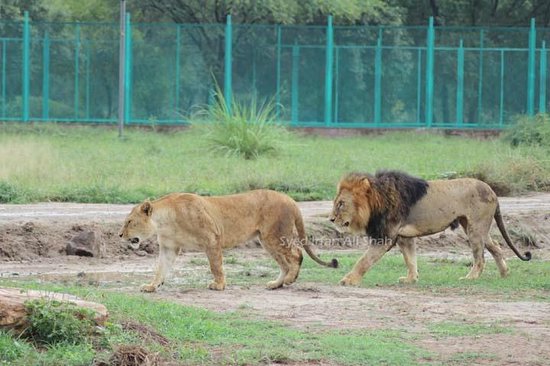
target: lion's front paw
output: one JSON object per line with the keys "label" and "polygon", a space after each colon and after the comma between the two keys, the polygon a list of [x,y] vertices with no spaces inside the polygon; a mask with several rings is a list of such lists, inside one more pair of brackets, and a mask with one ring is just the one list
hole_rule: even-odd
{"label": "lion's front paw", "polygon": [[146,292],[151,293],[156,291],[157,287],[156,285],[152,284],[145,284],[141,286],[140,291],[142,292]]}
{"label": "lion's front paw", "polygon": [[223,283],[213,282],[209,284],[208,288],[211,290],[219,291],[223,291],[225,288],[225,283]]}
{"label": "lion's front paw", "polygon": [[404,284],[413,284],[417,282],[418,280],[418,278],[416,277],[410,277],[406,276],[408,277],[400,277],[399,279],[399,283]]}
{"label": "lion's front paw", "polygon": [[272,290],[280,288],[283,286],[283,282],[281,281],[273,280],[275,281],[271,281],[266,284],[267,289],[271,289]]}
{"label": "lion's front paw", "polygon": [[348,274],[340,280],[339,284],[343,286],[354,286],[359,285],[361,281],[361,277],[352,274]]}

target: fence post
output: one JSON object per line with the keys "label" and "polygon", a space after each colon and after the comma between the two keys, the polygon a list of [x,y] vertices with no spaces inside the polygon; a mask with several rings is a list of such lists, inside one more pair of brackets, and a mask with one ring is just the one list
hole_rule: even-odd
{"label": "fence post", "polygon": [[377,45],[375,51],[375,73],[374,77],[375,81],[374,90],[374,121],[376,126],[379,126],[381,119],[381,88],[382,66],[382,37],[380,33],[377,39]]}
{"label": "fence post", "polygon": [[126,75],[125,77],[126,69],[126,49],[125,51],[126,43],[126,11],[125,0],[120,0],[120,17],[119,21],[120,23],[119,46],[119,69],[118,92],[118,136],[120,139],[123,135],[123,130],[125,122],[125,110],[124,112],[125,105]]}
{"label": "fence post", "polygon": [[477,115],[477,119],[476,123],[480,123],[482,119],[482,110],[483,82],[483,78],[484,56],[483,52],[484,44],[484,29],[480,30],[479,53],[479,58],[478,81],[478,102]]}
{"label": "fence post", "polygon": [[125,78],[124,89],[125,87],[124,114],[125,115],[124,119],[127,124],[131,122],[132,94],[132,65],[133,61],[132,54],[132,31],[130,13],[126,13],[125,22],[126,35],[125,40],[125,72],[124,74]]}
{"label": "fence post", "polygon": [[282,43],[281,26],[277,24],[277,47],[276,51],[277,55],[276,74],[276,117],[278,121],[280,118],[280,107],[281,99],[280,101],[281,73],[281,53]]}
{"label": "fence post", "polygon": [[500,54],[500,89],[499,110],[499,126],[502,127],[504,119],[504,84],[505,66],[504,59],[505,61],[504,54],[504,50],[501,49]]}
{"label": "fence post", "polygon": [[463,40],[461,39],[459,45],[457,59],[457,84],[456,107],[456,122],[458,127],[462,127],[463,121],[463,104],[464,82],[464,53]]}
{"label": "fence post", "polygon": [[433,17],[429,17],[429,25],[427,33],[427,48],[426,71],[426,105],[425,109],[426,119],[426,127],[430,128],[432,126],[433,118],[433,94],[434,74],[434,45],[435,41],[434,26],[434,21]]}
{"label": "fence post", "polygon": [[7,56],[7,52],[6,50],[7,46],[7,42],[4,38],[2,41],[2,84],[1,88],[2,98],[2,117],[6,118],[6,89],[7,77],[6,68],[7,60],[6,62]]}
{"label": "fence post", "polygon": [[44,34],[43,47],[43,65],[42,96],[42,116],[43,120],[49,120],[49,86],[50,52],[50,40],[49,35],[47,29]]}
{"label": "fence post", "polygon": [[86,121],[90,121],[90,57],[91,59],[90,41],[86,41],[85,62],[85,117]]}
{"label": "fence post", "polygon": [[74,59],[75,57],[74,72],[74,114],[75,120],[78,120],[79,114],[79,70],[80,64],[79,66],[80,43],[80,23],[76,23],[75,38]]}
{"label": "fence post", "polygon": [[180,47],[181,39],[181,26],[178,24],[176,24],[176,44],[175,67],[175,100],[174,107],[177,120],[177,115],[179,107],[180,87],[180,59],[181,45]]}
{"label": "fence post", "polygon": [[292,48],[292,58],[291,81],[291,124],[298,123],[299,119],[299,113],[298,115],[299,105],[299,77],[300,55],[300,49],[296,42]]}
{"label": "fence post", "polygon": [[29,119],[29,100],[30,78],[30,35],[30,31],[29,16],[28,11],[24,11],[23,38],[23,49],[22,55],[23,61],[22,74],[22,107],[23,121],[28,123]]}
{"label": "fence post", "polygon": [[333,66],[333,62],[334,52],[333,45],[334,41],[333,28],[333,22],[332,15],[329,15],[327,20],[326,53],[325,76],[325,106],[324,115],[325,125],[328,126],[331,124],[332,110]]}
{"label": "fence post", "polygon": [[536,44],[536,35],[535,20],[533,17],[530,24],[529,41],[528,68],[527,103],[527,113],[530,117],[534,115],[535,89],[535,80]]}
{"label": "fence post", "polygon": [[539,84],[540,88],[539,95],[539,113],[546,113],[546,84],[547,72],[546,74],[547,66],[547,54],[545,41],[542,41],[540,60],[540,80]]}
{"label": "fence post", "polygon": [[231,114],[232,94],[232,35],[232,28],[231,15],[227,16],[225,31],[225,57],[224,80],[224,97],[228,113]]}

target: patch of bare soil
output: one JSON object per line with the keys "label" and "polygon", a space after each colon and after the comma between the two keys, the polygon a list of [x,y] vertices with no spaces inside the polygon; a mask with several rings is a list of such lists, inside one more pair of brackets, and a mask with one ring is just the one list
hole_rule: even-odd
{"label": "patch of bare soil", "polygon": [[[223,293],[206,290],[208,271],[206,263],[200,275],[205,276],[205,289],[192,289],[184,283],[186,276],[197,275],[193,269],[186,269],[185,263],[192,260],[205,260],[203,253],[185,253],[178,258],[174,268],[178,269],[171,282],[150,297],[201,307],[218,312],[239,311],[253,318],[275,320],[293,326],[314,331],[321,329],[390,329],[424,335],[412,342],[434,353],[434,359],[424,360],[444,363],[494,365],[544,365],[550,357],[550,302],[511,300],[495,294],[456,294],[449,290],[422,290],[412,286],[381,288],[352,288],[326,284],[320,285],[299,281],[295,285],[271,292],[258,285],[244,286],[230,285]],[[0,278],[31,276],[43,281],[61,280],[92,285],[105,284],[127,292],[136,292],[139,286],[152,276],[157,249],[154,241],[146,242],[136,250],[119,241],[117,233],[131,206],[119,205],[40,204],[36,205],[0,205]],[[530,248],[535,258],[550,259],[550,194],[539,194],[526,197],[501,199],[501,210],[514,241],[524,249]],[[326,221],[331,202],[300,203],[307,225],[307,229],[321,250],[361,249],[361,244],[338,232]],[[419,240],[420,254],[444,258],[469,254],[464,234],[459,230],[441,233]],[[513,332],[441,338],[430,332],[430,326],[444,322],[490,327],[494,325],[513,329]],[[92,232],[103,249],[101,258],[66,256],[66,245],[74,236],[87,231]],[[238,249],[235,255],[240,260],[266,258],[267,254],[254,243],[248,243],[249,250]],[[160,343],[155,333],[136,327]],[[226,264],[229,282],[233,265]],[[148,356],[137,353],[131,357]],[[513,256],[512,251],[506,251],[507,256]]]}

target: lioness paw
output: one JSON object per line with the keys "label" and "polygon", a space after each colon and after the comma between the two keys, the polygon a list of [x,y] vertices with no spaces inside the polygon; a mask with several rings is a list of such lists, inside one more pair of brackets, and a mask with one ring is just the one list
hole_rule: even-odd
{"label": "lioness paw", "polygon": [[358,278],[355,276],[346,275],[342,280],[340,280],[339,284],[343,286],[355,286],[360,284],[361,280],[361,278]]}
{"label": "lioness paw", "polygon": [[158,287],[152,284],[144,284],[146,285],[142,285],[140,289],[142,293],[143,292],[146,292],[151,293],[156,291],[157,288]]}
{"label": "lioness paw", "polygon": [[404,284],[413,284],[417,282],[418,280],[418,278],[404,277],[400,277],[399,279],[399,283]]}
{"label": "lioness paw", "polygon": [[266,284],[267,289],[271,289],[272,290],[280,288],[283,286],[283,282],[282,281],[278,281],[274,280],[276,281],[271,281]]}
{"label": "lioness paw", "polygon": [[210,290],[223,291],[225,288],[225,283],[221,283],[214,282],[210,283],[208,287]]}

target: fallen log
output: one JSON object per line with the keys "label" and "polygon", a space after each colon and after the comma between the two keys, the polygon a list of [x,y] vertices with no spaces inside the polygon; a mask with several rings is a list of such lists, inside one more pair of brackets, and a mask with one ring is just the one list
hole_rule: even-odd
{"label": "fallen log", "polygon": [[93,311],[95,315],[93,319],[96,325],[103,325],[108,317],[108,312],[105,306],[101,304],[82,300],[75,296],[67,294],[44,291],[29,290],[12,288],[0,288],[0,329],[5,329],[22,330],[26,328],[28,315],[26,310],[25,303],[27,301],[41,299],[53,300],[63,302],[69,302],[74,304],[79,307],[88,309]]}

